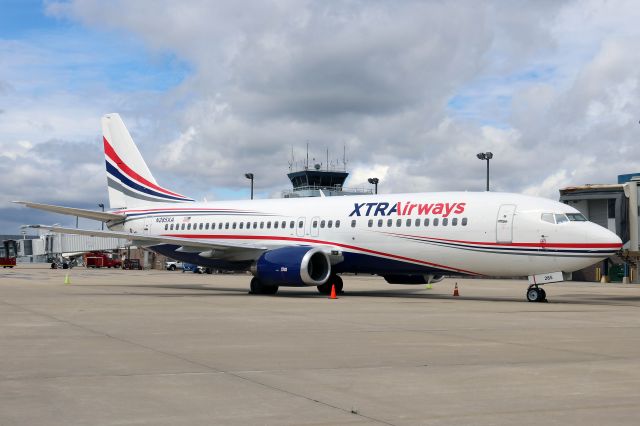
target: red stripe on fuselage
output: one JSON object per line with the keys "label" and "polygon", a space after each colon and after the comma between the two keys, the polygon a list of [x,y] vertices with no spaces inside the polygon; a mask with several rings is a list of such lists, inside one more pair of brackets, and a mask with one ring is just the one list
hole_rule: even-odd
{"label": "red stripe on fuselage", "polygon": [[378,251],[350,245],[320,240],[293,237],[265,236],[233,235],[213,235],[201,234],[197,235],[169,234],[161,234],[164,236],[198,239],[247,240],[263,240],[286,241],[303,242],[337,246],[345,248],[364,252],[372,254],[384,256],[407,261],[450,270],[472,275],[480,275],[482,274],[462,269],[447,266],[407,257]]}
{"label": "red stripe on fuselage", "polygon": [[472,245],[498,246],[509,247],[525,247],[548,248],[576,248],[580,249],[597,248],[607,248],[618,249],[622,247],[622,244],[608,243],[507,243],[487,242],[456,240],[431,237],[427,237],[416,235],[384,232],[385,234],[417,238],[427,240],[433,240],[447,242],[460,243]]}
{"label": "red stripe on fuselage", "polygon": [[186,198],[186,197],[180,194],[172,192],[157,185],[152,183],[141,176],[134,171],[128,166],[124,162],[117,154],[105,137],[103,137],[104,147],[105,154],[113,161],[115,162],[117,166],[131,178],[138,181],[138,183],[141,183],[165,194]]}

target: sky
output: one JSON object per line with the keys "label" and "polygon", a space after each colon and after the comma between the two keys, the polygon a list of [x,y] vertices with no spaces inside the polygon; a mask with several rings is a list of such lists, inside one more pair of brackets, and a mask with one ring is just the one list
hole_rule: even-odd
{"label": "sky", "polygon": [[[484,191],[486,164],[475,157],[478,152],[491,151],[491,189],[558,199],[558,188],[589,183],[615,183],[618,174],[640,172],[640,24],[640,8],[634,0],[439,1],[355,0],[314,1],[296,0],[209,0],[62,1],[0,0],[0,234],[19,233],[22,223],[75,225],[75,219],[16,206],[11,200],[24,200],[94,209],[101,203],[108,204],[100,124],[102,114],[119,112],[158,182],[163,186],[196,199],[209,201],[248,198],[250,185],[243,173],[254,172],[257,198],[274,198],[291,186],[286,176],[291,158],[302,160],[308,143],[312,161],[326,165],[327,149],[331,165],[341,164],[346,150],[348,187],[370,187],[366,178],[379,177],[379,193],[442,191]],[[98,223],[80,219],[80,227],[99,229]]]}

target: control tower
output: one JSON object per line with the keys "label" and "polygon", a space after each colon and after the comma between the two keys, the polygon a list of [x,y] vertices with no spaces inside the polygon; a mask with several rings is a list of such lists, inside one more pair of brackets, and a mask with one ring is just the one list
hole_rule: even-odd
{"label": "control tower", "polygon": [[340,170],[332,167],[327,158],[327,164],[324,168],[321,163],[315,163],[313,167],[309,167],[308,153],[307,156],[307,161],[298,167],[293,159],[290,165],[290,171],[287,175],[294,189],[283,191],[282,196],[285,198],[332,196],[365,195],[374,193],[371,189],[359,188],[345,188],[344,184],[349,174],[346,170],[346,160],[341,161],[343,166]]}

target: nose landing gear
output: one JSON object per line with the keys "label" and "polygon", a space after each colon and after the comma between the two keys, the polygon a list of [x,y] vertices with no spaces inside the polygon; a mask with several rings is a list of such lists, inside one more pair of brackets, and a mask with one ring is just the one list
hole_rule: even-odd
{"label": "nose landing gear", "polygon": [[528,287],[526,294],[527,300],[530,302],[547,302],[545,290],[541,288],[534,284]]}

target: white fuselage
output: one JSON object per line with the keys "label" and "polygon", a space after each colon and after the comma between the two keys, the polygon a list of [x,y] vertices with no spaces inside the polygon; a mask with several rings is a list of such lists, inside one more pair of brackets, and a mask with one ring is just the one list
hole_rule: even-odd
{"label": "white fuselage", "polygon": [[[421,269],[473,275],[520,276],[558,271],[571,272],[588,266],[616,252],[621,246],[621,241],[615,234],[593,223],[585,221],[561,221],[559,217],[567,213],[580,213],[572,207],[548,199],[505,193],[440,192],[403,194],[210,202],[206,203],[153,204],[146,208],[126,209],[114,213],[127,213],[127,221],[109,228],[142,234],[172,236],[218,242],[247,242],[273,248],[294,245],[320,246],[345,255],[340,271],[381,273],[376,264],[391,261],[395,272],[415,272]],[[541,219],[543,213],[558,214],[558,224]]]}

